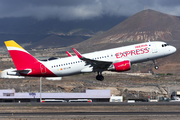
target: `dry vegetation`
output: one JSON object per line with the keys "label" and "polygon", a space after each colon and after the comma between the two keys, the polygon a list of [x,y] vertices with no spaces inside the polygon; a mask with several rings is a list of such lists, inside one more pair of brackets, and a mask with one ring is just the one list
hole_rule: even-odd
{"label": "dry vegetation", "polygon": [[[143,99],[147,99],[148,95],[150,95],[150,93],[153,97],[160,96],[167,96],[167,87],[169,87],[169,91],[173,93],[175,86],[174,82],[176,81],[177,83],[177,89],[180,89],[179,85],[180,81],[180,77],[176,75],[159,75],[143,76],[145,77],[139,76],[135,76],[119,74],[105,74],[105,80],[101,82],[96,80],[95,79],[96,74],[92,73],[88,73],[90,74],[77,75],[65,77],[60,81],[50,81],[43,78],[42,83],[42,92],[83,92],[87,89],[109,89],[111,90],[111,94],[118,95],[122,95],[127,99],[137,99],[138,97],[138,92],[139,94],[139,98]],[[0,89],[10,89],[14,88],[17,92],[39,92],[39,78],[32,78],[26,77],[28,78],[20,79],[0,79]]]}

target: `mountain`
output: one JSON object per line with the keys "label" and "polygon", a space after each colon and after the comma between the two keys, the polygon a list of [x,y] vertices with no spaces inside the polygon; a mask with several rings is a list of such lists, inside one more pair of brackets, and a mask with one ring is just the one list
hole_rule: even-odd
{"label": "mountain", "polygon": [[89,47],[90,50],[92,46],[96,49],[95,50],[108,48],[110,46],[117,46],[117,44],[122,46],[126,43],[133,42],[137,42],[152,41],[161,40],[166,41],[179,40],[180,38],[180,33],[179,35],[180,29],[180,17],[170,15],[166,14],[156,11],[148,9],[140,12],[130,17],[104,33],[97,35],[85,41],[80,43],[73,46],[80,49],[84,49],[81,47],[85,46]]}
{"label": "mountain", "polygon": [[34,44],[32,44],[28,46],[26,46],[26,49],[37,48],[35,49],[50,48],[59,47],[57,48],[69,46],[74,44],[79,43],[85,40],[86,39],[90,38],[89,37],[81,36],[63,36],[55,35],[51,35],[46,37],[45,38],[33,43]]}
{"label": "mountain", "polygon": [[[84,20],[65,21],[61,21],[58,19],[53,19],[51,18],[43,20],[38,20],[31,17],[10,18],[1,18],[0,21],[0,45],[2,46],[4,45],[3,41],[7,40],[12,39],[16,41],[21,44],[22,43],[31,43],[32,48],[34,44],[36,48],[36,43],[41,41],[44,40],[49,41],[53,41],[52,36],[56,36],[59,38],[55,40],[60,42],[57,43],[59,44],[50,44],[51,47],[56,47],[70,45],[75,44],[76,43],[72,41],[73,39],[72,37],[76,37],[74,39],[77,39],[77,35],[80,39],[81,40],[75,40],[77,44],[78,43],[87,39],[103,31],[106,31],[120,22],[128,18],[123,16],[119,17],[116,16],[112,17],[107,16],[103,16],[92,19]],[[70,44],[64,43],[64,37],[66,37],[66,40],[71,41],[71,42],[68,43]],[[47,47],[49,47],[43,42],[41,42],[42,46]]]}
{"label": "mountain", "polygon": [[166,14],[158,12],[159,11],[149,10],[144,10],[128,18],[114,27],[107,31],[101,34],[96,35],[89,39],[78,44],[73,45],[69,47],[69,49],[74,47],[75,48],[79,51],[83,53],[89,52],[106,49],[110,48],[123,46],[140,42],[151,41],[158,41],[156,40],[164,41],[178,48],[175,54],[171,55],[167,57],[163,58],[157,60],[157,64],[159,67],[159,69],[155,71],[153,63],[149,62],[142,64],[142,63],[132,69],[131,72],[137,72],[138,70],[134,70],[138,68],[139,68],[139,73],[140,72],[148,72],[150,71],[156,73],[161,73],[165,74],[169,73],[174,74],[179,74],[180,68],[180,33],[179,35],[180,29],[180,17]]}

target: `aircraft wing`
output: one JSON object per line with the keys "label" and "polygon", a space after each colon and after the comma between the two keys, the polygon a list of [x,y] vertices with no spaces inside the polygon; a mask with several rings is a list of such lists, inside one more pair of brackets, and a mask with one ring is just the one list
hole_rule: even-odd
{"label": "aircraft wing", "polygon": [[108,69],[106,68],[110,68],[108,67],[114,62],[105,61],[95,60],[84,57],[75,49],[73,47],[73,50],[78,57],[80,59],[86,62],[86,65],[90,65],[90,67],[93,67],[93,71],[103,71]]}

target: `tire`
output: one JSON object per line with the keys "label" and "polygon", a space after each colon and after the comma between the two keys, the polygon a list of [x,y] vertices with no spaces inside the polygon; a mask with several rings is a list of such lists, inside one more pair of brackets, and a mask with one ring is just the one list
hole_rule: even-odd
{"label": "tire", "polygon": [[157,66],[155,66],[155,69],[158,70],[160,68]]}

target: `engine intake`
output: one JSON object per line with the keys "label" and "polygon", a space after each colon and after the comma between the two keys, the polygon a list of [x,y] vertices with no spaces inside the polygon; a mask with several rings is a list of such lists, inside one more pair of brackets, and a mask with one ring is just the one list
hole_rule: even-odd
{"label": "engine intake", "polygon": [[114,63],[108,68],[108,70],[113,71],[115,71],[119,72],[126,71],[131,69],[131,64],[129,60],[125,60],[125,61]]}

